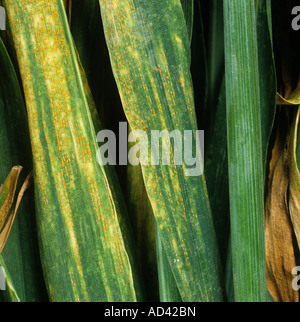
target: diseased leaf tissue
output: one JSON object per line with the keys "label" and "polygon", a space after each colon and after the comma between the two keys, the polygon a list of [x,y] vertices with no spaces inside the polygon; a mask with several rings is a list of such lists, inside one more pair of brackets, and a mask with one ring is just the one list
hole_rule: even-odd
{"label": "diseased leaf tissue", "polygon": [[[0,291],[0,302],[158,302],[149,311],[119,308],[116,303],[102,313],[107,317],[174,316],[197,316],[196,307],[180,307],[180,302],[299,302],[300,184],[299,106],[300,102],[300,7],[296,1],[246,0],[89,0],[21,1],[1,0],[0,5],[0,271],[6,288]],[[159,302],[174,302],[166,309]]]}

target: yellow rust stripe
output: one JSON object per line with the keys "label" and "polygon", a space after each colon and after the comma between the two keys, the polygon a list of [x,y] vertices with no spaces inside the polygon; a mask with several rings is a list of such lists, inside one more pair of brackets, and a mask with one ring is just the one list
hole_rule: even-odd
{"label": "yellow rust stripe", "polygon": [[[113,69],[127,118],[133,130],[148,129],[149,136],[151,130],[180,130],[182,134],[187,130],[192,130],[194,142],[197,129],[190,66],[191,57],[186,25],[180,1],[176,0],[147,1],[135,0],[105,0],[100,2],[103,23]],[[223,297],[220,262],[204,177],[185,177],[186,165],[181,166],[143,166],[143,175],[147,191],[160,232],[160,235],[176,280],[183,301],[221,301]],[[174,159],[174,148],[170,160]]]}
{"label": "yellow rust stripe", "polygon": [[27,105],[34,164],[38,225],[41,242],[42,261],[47,284],[53,301],[136,301],[131,267],[118,222],[118,216],[104,170],[96,162],[97,143],[91,116],[82,81],[75,51],[68,27],[62,1],[35,1],[25,0],[19,1],[5,0],[5,4],[15,43]]}

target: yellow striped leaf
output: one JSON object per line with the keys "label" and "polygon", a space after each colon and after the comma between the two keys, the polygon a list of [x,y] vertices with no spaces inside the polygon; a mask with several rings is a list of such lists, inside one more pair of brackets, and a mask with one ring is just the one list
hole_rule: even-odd
{"label": "yellow striped leaf", "polygon": [[[193,139],[195,144],[196,119],[190,69],[190,46],[183,11],[179,0],[144,1],[138,0],[105,0],[100,2],[102,18],[113,69],[126,115],[132,129],[147,131],[148,141],[152,130],[182,131],[187,130],[193,131]],[[162,242],[165,250],[181,296],[184,301],[219,301],[223,299],[219,256],[204,176],[186,176],[187,165],[179,166],[163,166],[161,160],[159,166],[143,164],[142,169],[146,188],[159,229]],[[173,148],[171,158],[174,161]]]}
{"label": "yellow striped leaf", "polygon": [[34,162],[35,192],[37,211],[37,220],[43,269],[50,300],[55,301],[136,301],[136,296],[132,270],[121,233],[115,204],[104,169],[97,164],[96,157],[97,148],[95,132],[81,77],[79,67],[62,0],[52,1],[43,0],[34,2],[27,0],[20,2],[5,0],[6,6],[18,59],[26,100]]}

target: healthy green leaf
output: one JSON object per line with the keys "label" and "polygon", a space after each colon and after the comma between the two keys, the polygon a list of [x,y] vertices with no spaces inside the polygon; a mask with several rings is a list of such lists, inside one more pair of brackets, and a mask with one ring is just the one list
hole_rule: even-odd
{"label": "healthy green leaf", "polygon": [[232,257],[235,301],[267,301],[266,268],[264,245],[264,178],[263,161],[264,155],[262,137],[262,103],[260,93],[261,81],[259,76],[258,25],[257,27],[256,2],[244,0],[224,0],[225,42],[225,59],[227,114],[228,152],[230,197]]}

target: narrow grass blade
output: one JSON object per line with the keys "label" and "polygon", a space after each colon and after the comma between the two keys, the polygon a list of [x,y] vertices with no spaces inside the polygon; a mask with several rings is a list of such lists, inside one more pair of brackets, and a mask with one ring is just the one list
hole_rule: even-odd
{"label": "narrow grass blade", "polygon": [[186,22],[188,32],[188,36],[190,40],[190,42],[192,41],[193,29],[194,11],[194,1],[188,0],[180,0],[183,10]]}
{"label": "narrow grass blade", "polygon": [[216,104],[213,125],[206,140],[205,159],[205,174],[207,181],[207,185],[214,222],[223,267],[225,267],[227,254],[229,233],[230,229],[229,208],[229,191],[227,159],[227,129],[225,119],[226,121],[226,104],[225,81],[223,81],[218,101]]}
{"label": "narrow grass blade", "polygon": [[[127,167],[127,196],[128,209],[133,226],[133,230],[136,241],[137,249],[147,293],[147,301],[155,302],[159,301],[158,272],[156,257],[156,255],[155,221],[151,205],[147,195],[140,166],[133,166],[129,164]],[[133,144],[129,144],[129,149],[133,148]]]}
{"label": "narrow grass blade", "polygon": [[170,267],[161,239],[159,235],[159,230],[160,229],[156,228],[156,244],[157,254],[158,272],[159,284],[160,298],[160,302],[180,302],[182,301],[174,278],[173,273]]}
{"label": "narrow grass blade", "polygon": [[233,270],[232,263],[232,254],[231,239],[229,235],[228,247],[226,259],[226,264],[224,276],[225,276],[226,294],[228,303],[229,302],[233,302],[235,301],[234,292]]}
{"label": "narrow grass blade", "polygon": [[[116,133],[118,130],[119,122],[123,122],[126,120],[113,74],[111,68],[107,47],[104,36],[100,13],[100,9],[99,0],[84,1],[76,0],[72,2],[72,14],[71,31],[84,69],[87,77],[88,81],[102,124],[104,128],[112,130]],[[126,174],[125,167],[116,167],[119,176],[126,182],[125,174]]]}
{"label": "narrow grass blade", "polygon": [[71,14],[72,17],[70,26],[73,38],[84,70],[88,81],[89,86],[97,107],[102,109],[103,97],[104,93],[101,89],[101,83],[104,77],[104,69],[106,65],[104,62],[105,49],[103,48],[101,40],[103,39],[102,26],[101,27],[99,2],[96,0],[85,1],[73,0]]}
{"label": "narrow grass blade", "polygon": [[276,92],[277,84],[273,49],[272,30],[271,0],[256,0],[256,18],[257,32],[258,54],[260,98],[261,114],[262,144],[263,162],[264,178],[266,178],[267,156],[268,156],[269,144],[274,122],[276,111]]}
{"label": "narrow grass blade", "polygon": [[264,180],[262,143],[260,85],[259,72],[258,37],[256,19],[256,3],[252,1],[240,0],[224,0],[225,42],[225,59],[227,114],[228,152],[230,198],[232,255],[235,301],[267,301],[265,254],[264,245]]}
{"label": "narrow grass blade", "polygon": [[194,88],[194,92],[195,108],[197,117],[198,127],[207,131],[207,125],[206,119],[207,111],[206,109],[207,105],[208,83],[208,78],[206,50],[205,36],[204,29],[202,9],[201,5],[199,0],[195,1],[194,8],[194,18],[192,39],[191,50],[191,71]]}
{"label": "narrow grass blade", "polygon": [[[115,201],[115,205],[122,234],[127,253],[129,257],[132,268],[135,273],[135,277],[134,281],[136,285],[136,292],[139,299],[143,299],[144,285],[138,260],[138,251],[136,251],[136,241],[134,237],[131,221],[128,214],[127,208],[121,188],[119,179],[117,175],[115,167],[108,164],[103,166],[113,198]],[[84,71],[78,56],[78,61],[81,73],[81,76],[85,91],[86,96],[90,110],[96,134],[100,131],[103,130],[92,94]],[[153,216],[151,206],[146,210],[149,215],[149,220]],[[137,175],[134,170],[133,176]],[[132,215],[133,209],[130,209]],[[129,197],[130,193],[128,193],[127,198]],[[153,288],[153,282],[152,284],[152,290]]]}
{"label": "narrow grass blade", "polygon": [[205,109],[205,174],[207,182],[208,193],[210,201],[222,263],[225,268],[228,245],[229,227],[229,193],[228,178],[227,155],[227,138],[226,115],[226,102],[224,74],[224,35],[223,12],[223,0],[216,0],[206,3],[202,14],[206,16],[205,23],[207,70],[207,103]]}
{"label": "narrow grass blade", "polygon": [[[22,93],[15,70],[1,39],[0,40],[0,148],[0,182],[3,183],[12,167],[19,164],[23,167],[19,182],[24,182],[27,174],[32,171],[32,162],[31,149],[27,119]],[[43,301],[47,298],[40,263],[37,241],[34,200],[33,199],[33,189],[29,189],[24,196],[21,203],[18,211],[18,215],[11,230],[2,255],[19,297],[23,301]],[[21,188],[18,184],[17,191]]]}
{"label": "narrow grass blade", "polygon": [[13,282],[8,270],[3,259],[1,255],[0,256],[0,261],[1,273],[4,272],[5,276],[4,275],[6,285],[5,286],[6,290],[4,291],[0,290],[0,302],[13,302],[17,303],[21,302],[21,301],[13,284]]}
{"label": "narrow grass blade", "polygon": [[63,0],[64,5],[67,16],[69,23],[70,24],[71,24],[72,10],[72,8],[73,0]]}
{"label": "narrow grass blade", "polygon": [[[101,123],[104,129],[108,129],[118,134],[119,129],[119,123],[126,121],[115,80],[112,72],[107,47],[104,36],[103,28],[101,20],[99,0],[84,1],[76,0],[72,2],[72,9],[71,30],[78,53],[93,97],[95,108],[92,110],[97,112],[97,119],[100,115]],[[123,194],[126,195],[126,166],[118,165],[114,168],[117,173]],[[94,111],[91,116],[95,116]]]}
{"label": "narrow grass blade", "polygon": [[[100,17],[100,11],[98,0],[94,0],[89,2],[83,2],[73,1],[72,6],[72,32],[75,42],[79,49],[77,53],[77,58],[85,93],[90,110],[96,134],[103,129],[98,112],[92,91],[89,84],[92,84],[96,97],[105,95],[105,91],[97,89],[102,78],[102,73],[105,68],[101,62],[101,68],[97,65],[98,57],[95,57],[100,53],[96,50],[95,56],[89,54],[92,52],[92,44],[96,41],[100,41],[101,36],[96,32],[89,33],[90,28],[94,31],[98,29],[100,23],[96,19]],[[136,243],[133,233],[131,220],[128,215],[127,208],[121,188],[119,179],[117,175],[115,167],[108,164],[103,167],[113,196],[122,234],[128,255],[135,274],[135,279],[137,296],[141,299],[144,295],[141,294],[144,290],[142,278],[137,256]],[[106,109],[107,99],[102,99],[103,106],[102,110]],[[85,29],[87,25],[90,26],[87,30]],[[100,51],[101,46],[96,46]],[[96,63],[93,69],[92,63]],[[85,68],[83,68],[82,60],[84,63]],[[153,284],[151,289],[153,290]]]}
{"label": "narrow grass blade", "polygon": [[223,0],[215,0],[208,3],[208,13],[206,30],[207,46],[206,44],[207,70],[207,96],[206,119],[206,123],[210,127],[206,133],[206,137],[209,141],[213,126],[215,123],[215,115],[218,104],[219,95],[224,77],[224,33],[223,10]]}
{"label": "narrow grass blade", "polygon": [[9,0],[5,2],[10,21],[19,63],[21,67],[21,73],[28,111],[29,123],[34,160],[34,170],[38,226],[43,268],[49,295],[52,301],[136,301],[136,296],[132,270],[119,226],[115,203],[103,168],[98,165],[96,160],[97,148],[95,132],[81,77],[74,47],[62,1],[42,1],[36,2],[26,1],[21,4]]}
{"label": "narrow grass blade", "polygon": [[[197,129],[190,69],[190,51],[187,30],[180,1],[138,1],[126,0],[121,2],[109,0],[100,2],[101,10],[105,33],[114,72],[125,112],[132,129],[147,131],[149,140],[151,130],[167,130],[171,132],[176,129],[180,131]],[[142,169],[146,188],[154,213],[165,251],[183,301],[223,301],[223,296],[220,263],[216,240],[206,188],[204,176],[186,176],[186,166],[164,166],[149,166],[143,165]]]}

